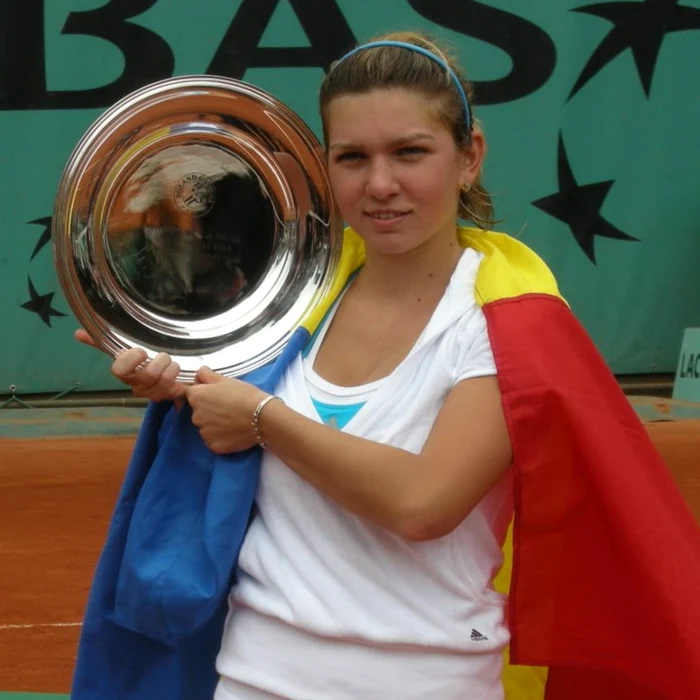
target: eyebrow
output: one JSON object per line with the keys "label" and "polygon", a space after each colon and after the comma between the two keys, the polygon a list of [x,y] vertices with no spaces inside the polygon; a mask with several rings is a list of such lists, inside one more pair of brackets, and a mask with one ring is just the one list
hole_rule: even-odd
{"label": "eyebrow", "polygon": [[[419,140],[435,140],[432,134],[425,132],[415,132],[392,140],[389,144],[391,147],[395,147]],[[342,149],[350,150],[355,149],[359,149],[362,147],[357,144],[350,142],[337,142],[329,145],[329,150]]]}

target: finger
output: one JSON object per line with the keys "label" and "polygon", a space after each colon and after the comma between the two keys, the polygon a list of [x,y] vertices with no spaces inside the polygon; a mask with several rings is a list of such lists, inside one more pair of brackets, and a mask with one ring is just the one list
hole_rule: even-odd
{"label": "finger", "polygon": [[170,392],[169,400],[177,402],[182,401],[186,399],[186,391],[187,387],[181,383],[177,382],[173,386]]}
{"label": "finger", "polygon": [[212,452],[220,453],[217,451],[221,449],[220,442],[215,437],[209,430],[200,428],[199,432],[202,439],[206,445]]}
{"label": "finger", "polygon": [[198,383],[205,384],[212,384],[229,381],[222,375],[217,373],[205,366],[203,366],[197,371],[196,378]]}
{"label": "finger", "polygon": [[112,364],[111,371],[113,375],[122,381],[129,384],[133,383],[135,373],[139,366],[147,360],[147,355],[145,351],[141,349],[134,348],[125,351],[119,355]]}
{"label": "finger", "polygon": [[199,370],[196,371],[194,378],[194,382],[197,384],[203,384],[204,382],[200,379],[200,374],[204,372],[211,371],[209,367],[205,366],[201,366]]}
{"label": "finger", "polygon": [[181,397],[185,387],[176,381],[180,372],[180,367],[178,363],[169,361],[169,363],[161,373],[156,383],[149,388],[144,386],[145,391],[153,393],[153,400],[170,400]]}
{"label": "finger", "polygon": [[[166,353],[159,353],[144,367],[139,372],[139,381],[146,387],[155,387],[161,382],[164,373],[173,363],[171,357]],[[171,380],[171,384],[175,377]],[[179,372],[179,367],[177,371]]]}
{"label": "finger", "polygon": [[149,389],[142,388],[137,385],[132,388],[133,395],[139,398],[144,398],[154,402],[168,401],[178,403],[184,402],[186,398],[186,386],[179,383],[174,383],[165,387],[147,388]]}
{"label": "finger", "polygon": [[132,392],[135,397],[142,398],[155,402],[168,401],[174,402],[185,398],[185,386],[180,384],[173,384],[165,388],[144,388],[138,385],[132,386]]}
{"label": "finger", "polygon": [[160,353],[144,367],[135,371],[132,378],[126,380],[134,389],[137,396],[159,401],[168,399],[175,379],[179,371],[179,366],[174,367],[175,373],[173,374],[171,357],[164,353]]}
{"label": "finger", "polygon": [[192,384],[186,387],[185,396],[186,399],[190,405],[194,405],[196,402],[196,398],[200,388],[200,386],[196,384]]}
{"label": "finger", "polygon": [[161,375],[160,382],[161,383],[169,387],[174,384],[175,384],[181,370],[180,366],[177,362],[171,361],[167,366],[166,366]]}
{"label": "finger", "polygon": [[207,444],[209,448],[214,454],[224,455],[227,451],[224,444],[216,441]]}
{"label": "finger", "polygon": [[74,332],[74,339],[81,343],[91,347],[99,349],[97,344],[93,338],[84,329],[80,328]]}

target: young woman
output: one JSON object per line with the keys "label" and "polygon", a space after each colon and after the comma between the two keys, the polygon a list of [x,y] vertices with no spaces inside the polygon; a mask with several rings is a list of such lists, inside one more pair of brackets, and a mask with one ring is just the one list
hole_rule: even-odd
{"label": "young woman", "polygon": [[[510,640],[505,597],[493,590],[493,577],[503,562],[502,548],[513,513],[513,465],[515,441],[522,447],[522,428],[514,424],[513,398],[506,393],[491,338],[500,331],[486,320],[478,278],[501,254],[487,253],[477,234],[458,225],[460,218],[486,230],[492,217],[490,199],[479,181],[487,144],[470,107],[471,88],[449,55],[423,36],[396,33],[354,50],[334,65],[322,84],[320,103],[331,184],[343,217],[365,248],[365,260],[332,305],[304,352],[290,363],[273,395],[202,368],[196,385],[186,388],[174,382],[180,368],[165,354],[139,369],[145,355],[130,349],[114,361],[113,372],[139,395],[157,401],[187,401],[203,440],[214,453],[228,454],[260,444],[265,448],[255,516],[243,542],[217,667],[220,678],[215,700],[287,699],[292,700],[398,699],[497,700],[504,698],[503,653]],[[498,243],[522,256],[521,245],[505,238]],[[542,451],[555,449],[542,422]]]}

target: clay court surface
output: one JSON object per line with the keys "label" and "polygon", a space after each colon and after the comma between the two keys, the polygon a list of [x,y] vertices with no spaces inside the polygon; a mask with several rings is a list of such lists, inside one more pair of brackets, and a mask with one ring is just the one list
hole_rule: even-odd
{"label": "clay court surface", "polygon": [[[82,421],[81,437],[30,435],[0,440],[0,700],[10,700],[2,693],[68,693],[82,615],[92,575],[133,442],[133,433],[95,437]],[[700,419],[649,423],[648,430],[700,521]],[[129,417],[122,432],[134,433]],[[21,429],[10,435],[25,434]]]}

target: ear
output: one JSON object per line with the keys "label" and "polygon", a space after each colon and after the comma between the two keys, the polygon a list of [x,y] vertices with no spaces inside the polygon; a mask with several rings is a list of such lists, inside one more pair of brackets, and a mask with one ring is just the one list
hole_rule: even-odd
{"label": "ear", "polygon": [[487,146],[484,134],[482,130],[479,126],[474,126],[472,133],[471,142],[470,146],[462,152],[462,156],[461,181],[471,183],[477,180],[482,170],[483,165],[487,150]]}

